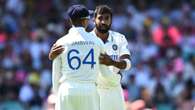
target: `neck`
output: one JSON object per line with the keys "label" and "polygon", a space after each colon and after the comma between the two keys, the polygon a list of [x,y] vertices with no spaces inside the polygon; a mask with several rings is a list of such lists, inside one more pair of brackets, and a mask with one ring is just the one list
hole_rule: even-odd
{"label": "neck", "polygon": [[97,36],[98,37],[105,43],[108,39],[109,33],[110,32],[104,33],[99,32],[95,27],[95,33]]}

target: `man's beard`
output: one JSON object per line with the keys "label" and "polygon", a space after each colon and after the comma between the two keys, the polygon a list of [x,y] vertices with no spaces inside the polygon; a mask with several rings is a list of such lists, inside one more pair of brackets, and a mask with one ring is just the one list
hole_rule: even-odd
{"label": "man's beard", "polygon": [[103,33],[107,33],[109,30],[111,26],[112,25],[104,25],[104,28],[101,28],[101,26],[98,26],[96,23],[96,30],[97,28],[98,32]]}

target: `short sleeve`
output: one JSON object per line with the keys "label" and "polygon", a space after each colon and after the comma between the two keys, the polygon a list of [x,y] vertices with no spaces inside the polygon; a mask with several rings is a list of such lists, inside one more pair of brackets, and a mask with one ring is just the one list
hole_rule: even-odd
{"label": "short sleeve", "polygon": [[121,38],[120,49],[120,56],[124,55],[125,54],[131,55],[130,54],[128,47],[128,43],[125,37],[126,36],[122,36]]}

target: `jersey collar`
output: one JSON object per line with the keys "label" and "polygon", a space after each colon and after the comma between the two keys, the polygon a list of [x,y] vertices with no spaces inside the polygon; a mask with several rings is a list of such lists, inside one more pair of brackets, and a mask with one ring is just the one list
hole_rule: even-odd
{"label": "jersey collar", "polygon": [[112,42],[113,42],[113,38],[112,33],[110,30],[109,33],[107,41]]}
{"label": "jersey collar", "polygon": [[84,27],[78,27],[72,26],[69,31],[70,33],[74,32],[72,33],[77,32],[84,32],[82,31],[86,32]]}
{"label": "jersey collar", "polygon": [[[105,43],[109,42],[113,42],[113,38],[112,33],[111,31],[108,31],[109,33],[107,40]],[[95,28],[94,30],[93,28],[92,33],[93,34],[96,36],[97,36],[95,32]]]}

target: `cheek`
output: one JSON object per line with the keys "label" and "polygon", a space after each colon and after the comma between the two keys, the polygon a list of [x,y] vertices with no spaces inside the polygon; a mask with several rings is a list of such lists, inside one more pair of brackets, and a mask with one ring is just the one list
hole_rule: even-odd
{"label": "cheek", "polygon": [[111,20],[107,20],[109,21],[109,25],[113,24],[112,23],[112,20],[110,19]]}
{"label": "cheek", "polygon": [[99,26],[100,24],[101,23],[97,20],[94,22],[96,26]]}
{"label": "cheek", "polygon": [[99,20],[95,20],[95,24],[99,25],[98,24],[101,22]]}

